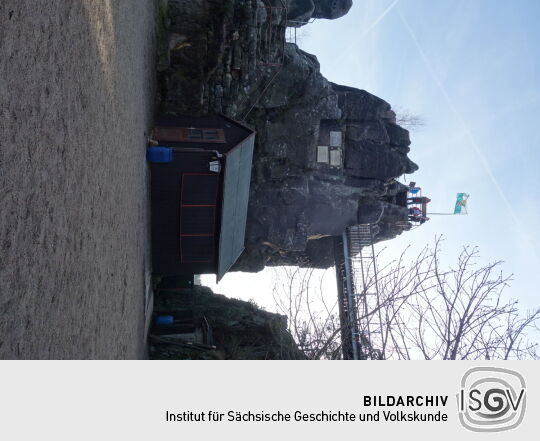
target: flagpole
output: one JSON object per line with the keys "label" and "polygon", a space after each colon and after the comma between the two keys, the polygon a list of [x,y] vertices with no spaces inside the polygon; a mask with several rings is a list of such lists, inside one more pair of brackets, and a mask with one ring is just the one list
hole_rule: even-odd
{"label": "flagpole", "polygon": [[427,215],[460,215],[462,214],[452,213],[427,213]]}

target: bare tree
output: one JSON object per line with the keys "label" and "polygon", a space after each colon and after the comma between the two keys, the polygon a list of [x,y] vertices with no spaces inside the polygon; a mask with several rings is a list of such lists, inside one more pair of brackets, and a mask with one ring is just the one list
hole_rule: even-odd
{"label": "bare tree", "polygon": [[433,248],[426,248],[429,259],[423,262],[424,268],[418,268],[428,273],[427,283],[419,284],[415,293],[407,298],[407,302],[397,308],[392,307],[392,315],[385,325],[397,358],[452,359],[508,359],[537,358],[537,344],[527,340],[527,331],[535,327],[540,316],[540,309],[522,314],[517,307],[518,302],[514,300],[504,301],[503,292],[511,280],[511,276],[504,275],[501,269],[502,261],[497,261],[482,266],[478,261],[479,256],[477,247],[463,247],[455,267],[441,268],[440,259],[441,238],[438,237]]}
{"label": "bare tree", "polygon": [[316,274],[316,270],[312,268],[286,267],[274,268],[274,282],[273,295],[277,311],[287,316],[289,330],[299,347],[304,353],[308,359],[337,359],[341,357],[340,327],[339,316],[335,299],[329,304],[324,295],[323,284],[326,276],[331,276],[331,272],[326,271],[321,274]]}
{"label": "bare tree", "polygon": [[[368,358],[391,359],[513,359],[538,358],[538,344],[530,340],[528,332],[538,330],[540,309],[523,313],[519,310],[517,300],[504,300],[503,291],[510,284],[511,276],[503,275],[501,261],[480,265],[478,248],[465,246],[453,267],[443,268],[440,261],[442,238],[438,237],[432,247],[425,247],[412,261],[406,262],[407,249],[395,260],[377,269],[379,298],[363,310],[367,313],[359,319],[360,344]],[[288,267],[284,269],[276,269],[276,281],[274,293],[277,309],[289,317],[289,328],[300,348],[311,359],[340,359],[341,329],[336,303],[325,298],[321,278],[316,276],[314,270]],[[366,282],[367,290],[371,290],[377,281],[368,267]]]}
{"label": "bare tree", "polygon": [[396,120],[396,124],[397,124],[410,130],[417,129],[425,125],[425,122],[423,118],[407,109],[401,107],[395,108]]}

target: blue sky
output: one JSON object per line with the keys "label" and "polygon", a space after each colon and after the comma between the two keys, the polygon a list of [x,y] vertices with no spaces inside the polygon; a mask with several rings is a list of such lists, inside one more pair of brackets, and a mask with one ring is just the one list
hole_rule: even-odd
{"label": "blue sky", "polygon": [[[407,178],[416,181],[431,198],[431,211],[451,212],[457,191],[471,194],[468,216],[432,216],[431,221],[384,244],[391,254],[400,253],[408,244],[420,249],[440,234],[444,234],[444,257],[451,263],[463,245],[479,245],[483,263],[503,259],[505,272],[514,274],[514,281],[506,294],[529,308],[539,305],[540,267],[540,234],[537,229],[540,212],[539,196],[536,192],[540,189],[540,56],[538,19],[540,15],[540,1],[450,0],[356,0],[348,15],[336,21],[317,20],[300,31],[299,47],[318,56],[323,75],[334,82],[364,89],[386,100],[395,108],[404,108],[421,117],[426,125],[411,132],[411,157],[421,169]],[[271,279],[267,271],[256,275],[229,274],[216,290],[232,296],[253,298],[262,305],[268,305]],[[254,282],[260,288],[254,293]]]}

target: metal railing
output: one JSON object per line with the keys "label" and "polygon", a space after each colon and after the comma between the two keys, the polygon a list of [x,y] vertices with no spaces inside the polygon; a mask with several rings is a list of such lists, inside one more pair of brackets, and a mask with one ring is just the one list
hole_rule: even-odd
{"label": "metal railing", "polygon": [[362,224],[346,228],[342,236],[340,243],[342,251],[336,246],[336,272],[338,287],[338,301],[340,309],[340,318],[342,330],[342,345],[344,358],[357,360],[376,359],[381,359],[384,352],[383,318],[381,309],[377,263],[374,245],[375,233],[375,224]]}

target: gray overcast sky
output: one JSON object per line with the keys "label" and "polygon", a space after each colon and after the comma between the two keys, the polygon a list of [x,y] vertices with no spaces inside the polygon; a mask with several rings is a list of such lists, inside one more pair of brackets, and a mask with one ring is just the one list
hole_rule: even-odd
{"label": "gray overcast sky", "polygon": [[[386,100],[395,108],[403,108],[422,117],[426,125],[411,133],[412,144],[410,156],[420,167],[419,171],[406,179],[416,181],[432,200],[431,211],[452,212],[456,192],[465,192],[471,195],[468,216],[432,216],[430,222],[393,240],[380,244],[389,248],[390,255],[401,252],[408,244],[420,249],[439,234],[444,234],[444,257],[451,263],[463,245],[478,245],[482,261],[505,260],[504,271],[514,274],[514,281],[507,291],[509,297],[518,298],[524,307],[533,307],[539,304],[540,269],[538,220],[540,216],[539,191],[540,143],[540,61],[539,35],[540,1],[532,0],[503,1],[499,0],[356,0],[348,15],[336,21],[318,20],[301,31],[300,47],[318,57],[323,74],[331,81],[364,89]],[[226,276],[216,291],[235,297],[251,298],[263,305],[271,305],[271,270],[253,275],[233,273]],[[335,283],[330,272],[328,289],[332,291]],[[202,279],[209,285],[213,276]]]}

